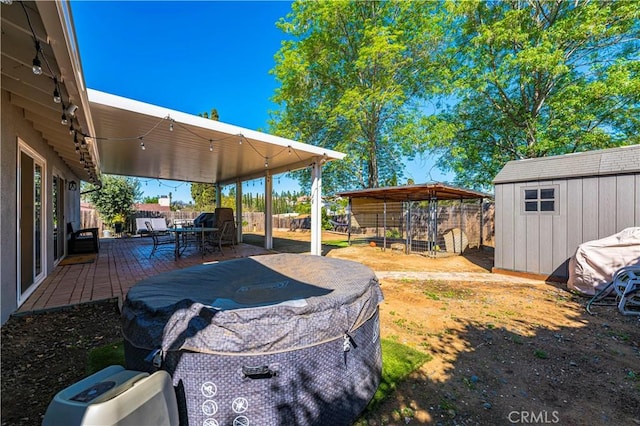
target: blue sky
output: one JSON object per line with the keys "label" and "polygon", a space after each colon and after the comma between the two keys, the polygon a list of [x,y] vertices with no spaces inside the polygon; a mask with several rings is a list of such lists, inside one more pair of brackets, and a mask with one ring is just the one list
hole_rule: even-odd
{"label": "blue sky", "polygon": [[[217,108],[221,121],[252,129],[266,131],[269,112],[278,107],[270,101],[278,84],[268,72],[275,66],[274,57],[285,35],[274,24],[290,11],[290,1],[140,1],[71,1],[72,10],[86,84],[90,88],[196,115]],[[173,194],[173,200],[190,201],[190,185],[179,182],[142,179],[142,191],[149,196]],[[428,159],[418,159],[411,163],[405,174],[419,183],[435,180],[452,180],[451,175],[442,174]],[[274,191],[298,189],[297,183],[281,175],[274,179]],[[262,191],[262,183],[257,181],[246,184],[244,191]]]}

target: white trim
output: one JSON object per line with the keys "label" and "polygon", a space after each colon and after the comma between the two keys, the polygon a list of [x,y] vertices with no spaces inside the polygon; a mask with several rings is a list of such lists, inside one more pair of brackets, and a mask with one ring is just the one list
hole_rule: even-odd
{"label": "white trim", "polygon": [[321,214],[322,202],[322,162],[321,158],[316,158],[312,166],[311,177],[312,178],[311,189],[311,254],[321,256],[322,252],[321,242],[322,236],[322,218]]}
{"label": "white trim", "polygon": [[[47,263],[47,231],[48,233],[47,221],[43,213],[48,211],[47,181],[47,163],[44,157],[42,156],[22,139],[18,137],[18,144],[16,164],[17,166],[17,190],[16,205],[18,206],[16,218],[16,291],[16,299],[17,305],[19,308],[38,287],[46,277],[48,272]],[[34,160],[34,164],[38,164],[42,167],[41,176],[41,240],[40,242],[41,270],[40,274],[34,276],[34,281],[23,294],[21,291],[22,254],[21,245],[21,229],[20,224],[22,216],[22,205],[21,200],[22,190],[21,185],[22,181],[21,156],[23,152]]]}

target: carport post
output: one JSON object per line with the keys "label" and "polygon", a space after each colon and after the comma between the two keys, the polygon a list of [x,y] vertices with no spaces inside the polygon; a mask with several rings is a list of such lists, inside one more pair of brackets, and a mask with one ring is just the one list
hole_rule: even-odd
{"label": "carport post", "polygon": [[351,227],[352,203],[352,199],[353,198],[349,197],[348,206],[348,244],[350,247],[351,243]]}
{"label": "carport post", "polygon": [[312,255],[322,255],[321,238],[321,208],[322,198],[321,200],[322,171],[321,158],[317,156],[312,166],[311,177],[312,181],[311,186],[311,246],[310,250]]}
{"label": "carport post", "polygon": [[386,234],[387,227],[386,229],[387,221],[387,210],[386,197],[383,201],[383,246],[382,250],[385,251],[386,249]]}
{"label": "carport post", "polygon": [[272,178],[271,174],[269,170],[267,170],[265,176],[265,211],[264,215],[265,223],[265,234],[264,245],[265,249],[269,250],[273,250],[273,239],[272,230],[273,226],[272,219]]}

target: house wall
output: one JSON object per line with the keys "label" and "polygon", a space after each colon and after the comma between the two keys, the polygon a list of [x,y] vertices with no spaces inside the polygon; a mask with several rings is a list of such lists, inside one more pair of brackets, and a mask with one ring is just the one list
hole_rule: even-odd
{"label": "house wall", "polygon": [[[52,187],[54,169],[66,180],[80,181],[41,136],[24,117],[23,110],[10,104],[10,94],[2,89],[1,94],[0,135],[1,139],[0,148],[0,233],[1,237],[0,248],[0,276],[1,280],[0,295],[0,323],[4,323],[17,308],[17,216],[17,177],[18,137],[45,159],[45,202],[43,212],[45,212],[46,252],[45,267],[46,274],[50,274],[54,267],[53,246]],[[65,189],[65,222],[74,221],[79,222],[80,214],[79,191],[69,191]]]}
{"label": "house wall", "polygon": [[[494,267],[499,269],[568,278],[567,260],[575,253],[578,246],[584,242],[599,239],[616,233],[628,227],[640,226],[640,174],[621,175],[502,184],[495,185],[495,201],[496,205],[495,220],[496,226]],[[557,185],[557,210],[555,214],[546,213],[528,214],[523,212],[522,192],[525,187],[547,186]]]}

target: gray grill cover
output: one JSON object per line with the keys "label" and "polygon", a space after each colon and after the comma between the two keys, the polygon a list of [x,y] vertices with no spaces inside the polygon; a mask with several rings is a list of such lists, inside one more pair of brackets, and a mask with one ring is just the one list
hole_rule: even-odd
{"label": "gray grill cover", "polygon": [[293,254],[277,254],[240,259],[177,270],[143,280],[130,289],[123,307],[123,335],[134,347],[151,349],[161,348],[164,352],[181,350],[217,354],[266,354],[303,348],[338,338],[356,329],[375,314],[383,297],[375,274],[370,268],[355,262],[316,256]]}

